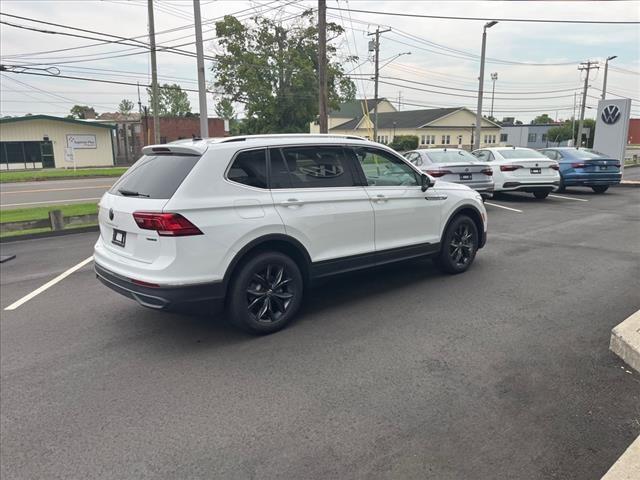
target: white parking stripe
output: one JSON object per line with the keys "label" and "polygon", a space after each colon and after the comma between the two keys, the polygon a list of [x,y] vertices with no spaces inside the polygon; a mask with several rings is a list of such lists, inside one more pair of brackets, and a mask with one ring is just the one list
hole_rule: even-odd
{"label": "white parking stripe", "polygon": [[76,271],[80,269],[89,263],[94,259],[92,255],[78,264],[72,267],[53,279],[27,295],[5,308],[8,311],[16,309],[33,298],[61,281]]}
{"label": "white parking stripe", "polygon": [[11,204],[1,203],[0,206],[4,207],[25,206],[44,204],[63,204],[75,202],[80,202],[95,201],[100,200],[100,196],[95,198],[88,198],[66,199],[59,199],[47,201],[32,202],[22,203],[17,203]]}
{"label": "white parking stripe", "polygon": [[489,205],[515,212],[521,213],[524,211],[517,209],[489,202],[485,202],[485,205]]}
{"label": "white parking stripe", "polygon": [[549,197],[551,197],[569,200],[579,201],[583,202],[587,202],[590,200],[576,198],[563,196],[554,194],[549,194]]}

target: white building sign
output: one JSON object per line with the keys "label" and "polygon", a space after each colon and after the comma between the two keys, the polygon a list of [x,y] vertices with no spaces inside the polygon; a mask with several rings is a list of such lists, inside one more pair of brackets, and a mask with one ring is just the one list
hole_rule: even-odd
{"label": "white building sign", "polygon": [[90,134],[67,134],[66,137],[67,143],[67,147],[77,149],[97,149],[97,144],[96,135]]}
{"label": "white building sign", "polygon": [[608,99],[599,101],[593,149],[623,162],[625,149],[627,141],[631,102],[630,99]]}

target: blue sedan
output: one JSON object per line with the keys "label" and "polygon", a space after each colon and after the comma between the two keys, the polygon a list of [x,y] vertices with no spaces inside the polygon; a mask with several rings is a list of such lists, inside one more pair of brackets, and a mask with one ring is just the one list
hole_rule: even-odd
{"label": "blue sedan", "polygon": [[592,188],[595,193],[604,193],[609,187],[620,183],[622,175],[619,160],[610,157],[590,149],[570,147],[542,148],[541,153],[558,162],[560,168],[561,182],[558,191],[562,191],[568,186],[583,186]]}

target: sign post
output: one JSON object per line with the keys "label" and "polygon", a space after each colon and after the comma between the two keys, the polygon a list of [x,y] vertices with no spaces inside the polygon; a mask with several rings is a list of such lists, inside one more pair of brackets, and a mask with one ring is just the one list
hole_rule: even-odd
{"label": "sign post", "polygon": [[75,159],[74,148],[72,147],[67,147],[64,149],[65,169],[67,168],[67,163],[72,163],[74,171],[76,171],[76,163]]}

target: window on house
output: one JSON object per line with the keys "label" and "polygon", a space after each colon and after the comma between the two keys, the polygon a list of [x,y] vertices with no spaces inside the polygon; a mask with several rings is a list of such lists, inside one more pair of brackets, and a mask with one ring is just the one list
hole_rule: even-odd
{"label": "window on house", "polygon": [[449,145],[450,143],[450,135],[442,135],[442,144],[445,145]]}
{"label": "window on house", "polygon": [[378,135],[378,143],[388,144],[389,143],[389,139],[388,135]]}
{"label": "window on house", "polygon": [[528,142],[536,142],[537,140],[537,134],[535,133],[529,133],[528,136]]}
{"label": "window on house", "polygon": [[500,137],[500,142],[507,142],[508,140],[508,134],[501,134]]}

